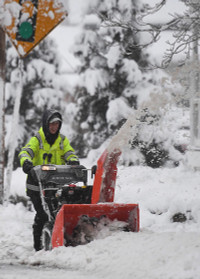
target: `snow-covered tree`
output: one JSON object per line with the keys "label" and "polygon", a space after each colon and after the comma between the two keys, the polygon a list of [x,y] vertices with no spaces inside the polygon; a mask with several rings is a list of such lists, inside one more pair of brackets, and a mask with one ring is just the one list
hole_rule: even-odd
{"label": "snow-covered tree", "polygon": [[[80,58],[82,65],[80,68],[80,83],[76,86],[75,97],[77,112],[72,123],[77,131],[78,136],[74,142],[78,149],[82,144],[81,155],[86,155],[89,149],[98,147],[111,135],[118,129],[131,110],[132,107],[136,107],[136,97],[133,91],[135,87],[142,79],[142,74],[138,66],[145,64],[145,59],[140,51],[133,47],[135,38],[129,30],[124,30],[120,28],[111,27],[107,28],[102,25],[101,15],[114,14],[119,17],[127,17],[133,20],[136,12],[135,1],[132,0],[128,1],[98,1],[94,9],[89,9],[88,13],[85,17],[82,28],[82,32],[76,42],[74,49],[74,53]],[[117,111],[115,115],[112,114],[113,110]]]}
{"label": "snow-covered tree", "polygon": [[52,39],[46,38],[22,61],[23,65],[22,73],[19,72],[19,57],[15,49],[11,46],[10,41],[7,41],[7,45],[6,49],[7,59],[6,84],[6,141],[5,139],[6,145],[11,134],[10,127],[10,123],[12,120],[13,109],[16,96],[16,87],[19,82],[19,75],[22,75],[22,93],[20,109],[20,118],[19,127],[17,135],[18,139],[18,146],[15,152],[15,167],[19,164],[17,157],[19,150],[38,129],[40,127],[42,114],[46,108],[54,108],[64,111],[63,106],[64,107],[63,101],[67,92],[68,84],[66,80],[62,76],[59,71],[59,56],[57,53],[57,47]]}
{"label": "snow-covered tree", "polygon": [[[128,18],[124,18],[116,17],[112,14],[108,15],[102,15],[107,27],[111,26],[130,30],[131,30],[132,34],[139,37],[145,37],[145,40],[140,40],[136,47],[142,49],[150,45],[159,40],[161,34],[166,31],[172,33],[172,39],[167,41],[168,45],[167,49],[163,50],[163,59],[158,66],[164,68],[168,67],[171,62],[173,62],[173,58],[182,53],[180,64],[182,64],[189,58],[190,58],[194,48],[195,48],[195,42],[198,42],[200,35],[199,29],[200,27],[200,19],[199,15],[200,7],[200,2],[197,0],[179,0],[184,3],[185,10],[180,13],[179,11],[175,11],[169,15],[160,22],[155,20],[155,16],[163,9],[166,4],[166,0],[161,0],[156,3],[151,3],[147,1],[137,1],[138,7],[138,11],[135,17],[135,21],[133,21]],[[154,16],[154,20],[150,19],[152,14]]]}
{"label": "snow-covered tree", "polygon": [[[23,92],[20,110],[20,122],[22,127],[18,133],[19,149],[38,128],[41,120],[41,115],[45,108],[52,106],[63,110],[65,117],[75,132],[72,142],[80,157],[87,155],[89,150],[98,148],[103,142],[116,133],[129,116],[134,115],[136,110],[141,110],[140,114],[133,129],[133,134],[129,142],[129,151],[137,148],[142,155],[139,161],[151,165],[160,166],[171,157],[170,144],[173,145],[173,140],[168,138],[169,132],[161,137],[159,130],[167,114],[167,106],[171,103],[176,103],[177,92],[181,91],[180,86],[173,83],[168,75],[159,70],[148,71],[148,58],[140,45],[140,36],[134,32],[138,27],[136,23],[136,16],[138,12],[137,0],[119,0],[99,1],[88,1],[88,9],[82,25],[82,31],[72,49],[81,62],[79,74],[80,78],[73,93],[68,94],[68,102],[63,108],[63,102],[68,87],[65,80],[59,77],[59,60],[56,47],[51,40],[46,39],[24,59],[23,84]],[[8,122],[13,109],[15,84],[18,79],[17,67],[19,58],[12,48],[8,48],[7,57],[8,68],[7,79],[6,109]],[[155,132],[149,138],[143,132],[145,127]],[[114,24],[108,24],[107,19],[111,17],[115,19]],[[152,151],[153,160],[147,156]],[[130,164],[135,162],[132,157]],[[7,132],[8,138],[11,133]]]}
{"label": "snow-covered tree", "polygon": [[[75,90],[75,95],[74,102],[67,107],[73,109],[74,113],[71,123],[76,131],[76,135],[73,142],[81,156],[85,156],[90,149],[97,148],[108,138],[115,134],[130,115],[134,115],[135,110],[141,110],[139,119],[133,128],[140,127],[133,135],[129,142],[129,151],[136,148],[136,142],[138,142],[137,148],[141,154],[139,162],[155,166],[159,166],[163,164],[171,157],[169,149],[170,144],[166,137],[161,137],[156,133],[160,128],[163,117],[165,106],[177,101],[172,96],[181,91],[179,85],[173,84],[168,75],[161,70],[147,71],[148,59],[141,48],[136,47],[140,45],[140,39],[129,26],[118,25],[114,24],[108,24],[103,19],[111,17],[122,22],[128,21],[134,25],[136,15],[138,11],[136,1],[116,1],[104,1],[98,2],[94,8],[89,10],[83,22],[81,35],[77,38],[76,44],[73,49],[75,54],[80,58],[82,64],[80,68],[80,80]],[[148,129],[154,126],[158,127],[152,129],[151,137],[147,138],[142,131],[144,126]],[[148,121],[141,120],[150,118],[153,119],[150,126]],[[134,155],[129,163],[135,163]],[[153,159],[147,156],[152,151]],[[160,107],[163,112],[159,111]]]}

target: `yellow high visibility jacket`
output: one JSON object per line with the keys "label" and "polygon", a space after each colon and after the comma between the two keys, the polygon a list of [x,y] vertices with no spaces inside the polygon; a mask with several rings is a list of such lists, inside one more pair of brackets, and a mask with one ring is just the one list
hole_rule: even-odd
{"label": "yellow high visibility jacket", "polygon": [[[20,154],[19,152],[20,165],[23,166],[25,160],[28,160],[32,162],[33,166],[45,164],[50,164],[63,165],[68,161],[72,159],[78,160],[78,157],[75,155],[74,150],[71,146],[69,140],[63,135],[59,133],[59,134],[53,145],[50,145],[47,141],[44,134],[42,126],[40,129],[21,150]],[[45,160],[44,161],[43,156],[45,153],[50,156],[46,156]]]}

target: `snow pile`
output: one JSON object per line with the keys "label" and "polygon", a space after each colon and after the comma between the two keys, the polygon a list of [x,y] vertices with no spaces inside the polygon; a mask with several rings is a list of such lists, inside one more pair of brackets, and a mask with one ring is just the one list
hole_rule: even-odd
{"label": "snow pile", "polygon": [[72,246],[83,245],[95,240],[96,239],[103,239],[113,234],[113,232],[120,231],[130,231],[128,223],[115,219],[112,221],[104,215],[100,216],[99,218],[95,217],[90,217],[87,215],[82,215],[79,219],[77,224],[73,231],[72,235],[67,235],[65,236],[66,244],[65,246]]}

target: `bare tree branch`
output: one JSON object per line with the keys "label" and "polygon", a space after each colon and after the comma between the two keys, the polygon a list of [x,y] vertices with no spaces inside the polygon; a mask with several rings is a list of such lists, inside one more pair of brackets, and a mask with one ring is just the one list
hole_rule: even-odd
{"label": "bare tree branch", "polygon": [[177,13],[170,15],[173,18],[167,22],[163,24],[154,24],[146,20],[146,17],[152,14],[156,13],[166,4],[166,0],[162,0],[161,2],[152,7],[145,5],[143,10],[136,14],[136,15],[133,21],[128,20],[121,15],[116,16],[116,15],[111,16],[99,15],[102,20],[102,25],[106,27],[116,27],[124,29],[131,31],[136,38],[145,33],[148,33],[149,37],[148,42],[143,43],[139,43],[140,40],[138,38],[138,42],[133,45],[129,45],[132,49],[139,48],[141,49],[146,48],[159,40],[161,34],[166,31],[173,31],[173,37],[172,41],[168,41],[167,43],[169,47],[164,54],[164,57],[160,67],[165,69],[171,63],[174,57],[178,54],[183,53],[186,59],[191,56],[191,51],[193,47],[193,43],[199,40],[200,36],[200,32],[198,32],[200,25],[200,2],[191,0],[187,0],[183,1],[189,7],[182,16]]}

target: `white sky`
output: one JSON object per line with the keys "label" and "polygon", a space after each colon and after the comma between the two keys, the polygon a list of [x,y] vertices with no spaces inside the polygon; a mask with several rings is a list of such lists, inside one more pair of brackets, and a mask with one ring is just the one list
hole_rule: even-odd
{"label": "white sky", "polygon": [[[150,21],[157,22],[164,22],[169,19],[172,17],[170,16],[176,13],[181,14],[185,9],[186,8],[184,3],[182,1],[178,0],[166,0],[166,3],[159,12],[154,15],[149,15],[151,16],[147,17]],[[142,3],[148,3],[148,4],[153,6],[156,4],[161,2],[161,0],[149,0],[151,1],[145,0],[138,0]]]}

